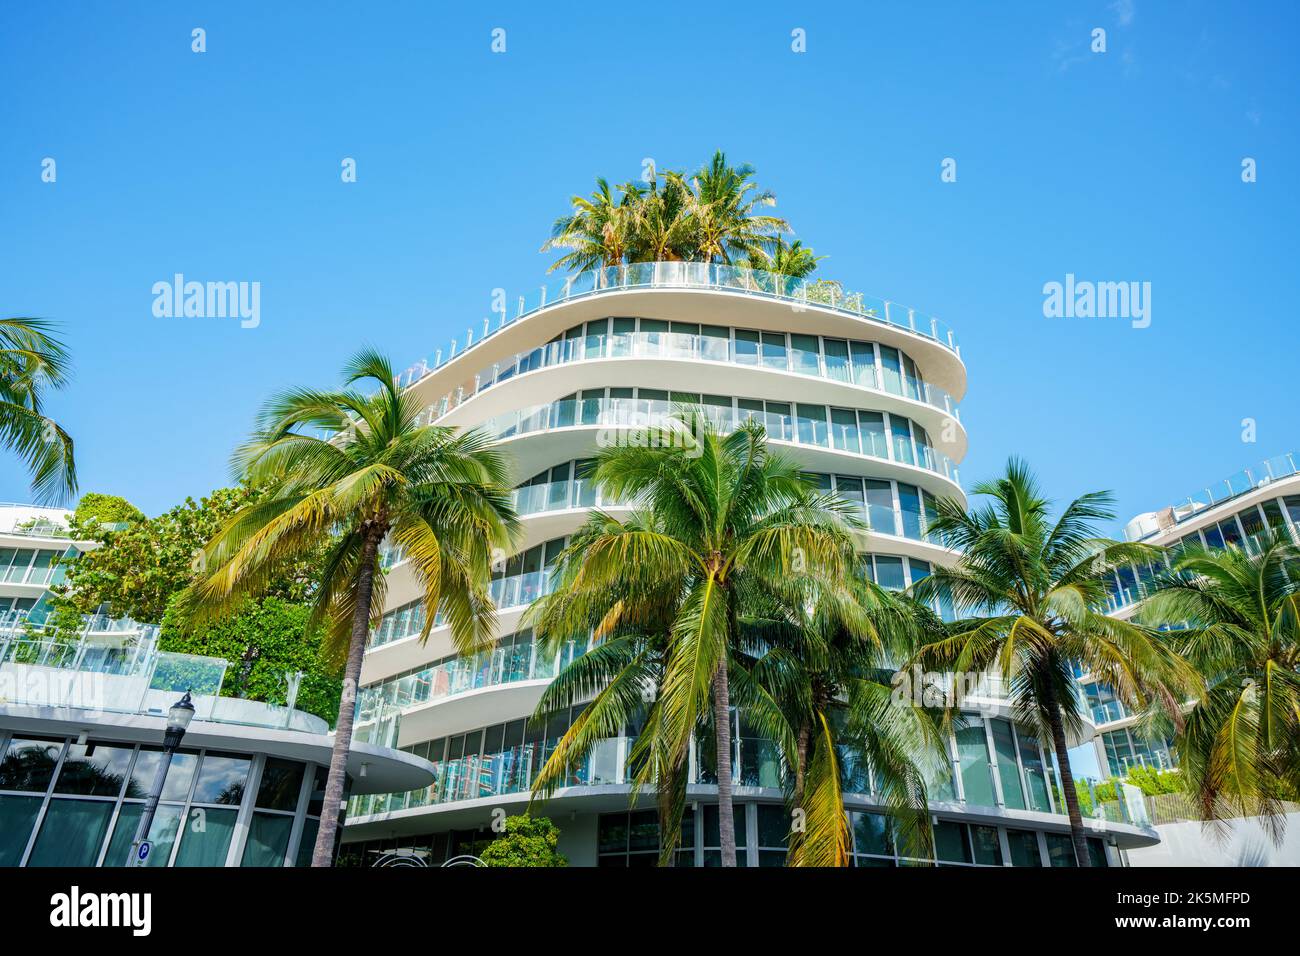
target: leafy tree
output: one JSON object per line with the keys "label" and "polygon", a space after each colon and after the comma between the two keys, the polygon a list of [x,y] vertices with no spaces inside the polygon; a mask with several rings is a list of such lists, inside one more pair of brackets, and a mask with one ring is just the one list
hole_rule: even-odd
{"label": "leafy tree", "polygon": [[729,165],[723,152],[718,150],[707,165],[703,166],[691,180],[691,211],[696,224],[695,244],[702,261],[729,263],[746,260],[762,251],[763,245],[779,232],[789,232],[789,224],[782,218],[756,213],[758,206],[775,206],[775,196],[768,190],[760,190],[752,180],[755,170],[747,164],[736,167]]}
{"label": "leafy tree", "polygon": [[1104,615],[1104,575],[1120,564],[1148,562],[1160,552],[1148,546],[1120,543],[1097,536],[1095,522],[1112,519],[1110,492],[1090,492],[1069,503],[1054,522],[1036,479],[1022,461],[1012,458],[1002,477],[975,485],[973,494],[987,497],[990,503],[967,510],[958,500],[940,500],[931,531],[963,554],[955,568],[939,568],[912,588],[925,599],[947,589],[966,618],[949,625],[947,635],[923,647],[914,658],[926,668],[954,673],[954,699],[962,686],[961,675],[995,674],[1005,680],[1015,719],[1053,743],[1068,813],[1077,866],[1091,865],[1068,753],[1068,736],[1080,732],[1084,703],[1075,689],[1074,671],[1084,669],[1111,686],[1117,697],[1136,710],[1159,706],[1172,716],[1197,685],[1197,675],[1169,646],[1144,627]]}
{"label": "leafy tree", "polygon": [[550,818],[525,815],[508,816],[503,820],[504,830],[497,838],[487,843],[478,854],[483,863],[490,867],[564,867],[568,865],[566,857],[556,851],[560,830]]}
{"label": "leafy tree", "polygon": [[560,249],[571,250],[552,265],[548,271],[565,268],[575,272],[619,264],[632,248],[637,204],[641,197],[641,189],[634,184],[626,183],[618,187],[622,195],[616,196],[605,178],[597,178],[597,187],[590,198],[575,195],[571,199],[572,213],[557,219],[553,225],[551,238],[540,248],[542,252]]}
{"label": "leafy tree", "polygon": [[797,278],[804,278],[816,270],[818,262],[826,256],[816,256],[811,248],[806,247],[797,239],[787,244],[784,237],[778,235],[763,247],[749,256],[748,264],[751,268]]}
{"label": "leafy tree", "polygon": [[44,414],[43,409],[48,392],[64,387],[69,381],[70,364],[66,346],[54,333],[54,324],[35,318],[0,318],[0,445],[16,454],[25,464],[31,476],[34,495],[40,503],[57,502],[75,493],[77,486],[73,440],[59,424]]}
{"label": "leafy tree", "polygon": [[1281,839],[1285,822],[1281,802],[1297,800],[1300,788],[1300,551],[1282,528],[1256,537],[1255,555],[1235,547],[1219,550],[1185,545],[1173,566],[1138,611],[1139,621],[1167,628],[1167,641],[1203,675],[1208,685],[1191,710],[1176,741],[1181,770],[1206,822],[1221,820],[1230,809],[1263,816],[1275,838]]}
{"label": "leafy tree", "polygon": [[113,525],[146,520],[143,513],[123,497],[92,492],[81,496],[74,513],[74,520],[83,528],[94,522],[99,525]]}
{"label": "leafy tree", "polygon": [[[372,350],[362,349],[345,366],[346,386],[366,382],[374,391],[290,389],[267,403],[260,414],[256,433],[234,453],[233,465],[261,495],[244,503],[206,546],[202,573],[183,595],[178,609],[195,625],[232,616],[251,598],[261,597],[290,570],[324,549],[325,556],[312,603],[311,625],[323,627],[326,658],[344,664],[344,685],[312,866],[330,866],[336,839],[356,708],[356,694],[368,632],[382,614],[386,582],[379,566],[379,547],[386,537],[403,550],[427,610],[422,639],[426,639],[437,615],[445,616],[458,651],[473,653],[488,645],[495,636],[496,616],[488,588],[493,551],[508,546],[516,530],[507,465],[482,432],[419,425],[420,408],[414,396],[400,391],[390,362]],[[333,441],[315,436],[319,429],[333,433]]]}
{"label": "leafy tree", "polygon": [[293,604],[276,597],[269,597],[247,603],[236,616],[209,624],[187,625],[173,602],[163,619],[159,643],[160,650],[222,658],[230,662],[221,690],[221,695],[282,704],[287,701],[287,673],[303,672],[294,706],[332,722],[337,716],[341,691],[340,669],[323,658],[322,628],[310,625],[311,608],[304,604]]}

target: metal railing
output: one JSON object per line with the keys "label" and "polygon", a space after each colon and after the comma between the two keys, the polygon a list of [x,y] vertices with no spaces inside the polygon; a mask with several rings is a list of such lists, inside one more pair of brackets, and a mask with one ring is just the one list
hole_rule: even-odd
{"label": "metal railing", "polygon": [[569,300],[631,289],[662,288],[705,289],[745,294],[789,303],[796,310],[814,307],[840,312],[871,323],[901,329],[934,341],[960,356],[954,331],[943,321],[887,299],[842,291],[837,282],[803,279],[741,267],[712,263],[686,262],[647,262],[605,267],[571,275],[539,287],[538,293],[518,296],[513,316],[503,309],[498,315],[495,329],[491,318],[484,318],[480,330],[469,327],[463,340],[453,340],[445,353],[438,349],[431,365],[426,358],[397,376],[401,386],[411,385],[516,321],[544,308]]}

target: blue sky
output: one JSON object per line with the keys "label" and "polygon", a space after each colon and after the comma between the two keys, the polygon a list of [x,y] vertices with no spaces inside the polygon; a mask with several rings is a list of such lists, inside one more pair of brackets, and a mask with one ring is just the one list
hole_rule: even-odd
{"label": "blue sky", "polygon": [[[445,10],[434,4],[6,4],[0,17],[0,312],[59,320],[76,355],[76,381],[50,407],[76,437],[82,489],[123,494],[152,514],[227,482],[227,457],[268,394],[288,384],[333,384],[345,356],[367,341],[405,365],[433,353],[489,313],[491,289],[535,292],[550,259],[536,251],[573,192],[589,192],[594,177],[636,178],[646,156],[663,168],[695,167],[717,147],[756,167],[800,238],[826,256],[822,274],[946,319],[957,331],[971,379],[962,414],[972,440],[963,478],[990,476],[1012,452],[1029,458],[1055,497],[1114,488],[1122,520],[1262,458],[1296,448],[1293,224],[1297,221],[1295,11],[1287,4],[1135,3],[847,4],[795,10],[785,3],[616,5],[569,17],[537,4]],[[154,318],[152,285],[180,271],[190,279],[261,282],[261,325],[243,330],[235,320]],[[1045,319],[1042,286],[1070,273],[1087,280],[1151,282],[1152,325],[1136,330],[1124,319]],[[26,500],[26,478],[12,458],[0,459],[0,500]],[[1092,28],[1107,30],[1107,53],[1089,52]],[[340,182],[342,158],[356,158],[358,182]],[[1257,159],[1258,183],[1241,182],[1242,158]],[[956,159],[957,183],[940,182],[940,162]],[[206,29],[207,52],[191,52],[192,28]],[[506,29],[506,53],[489,50],[494,27]],[[807,53],[791,52],[792,29],[806,30]],[[57,182],[41,182],[43,158],[56,159]],[[1255,419],[1257,443],[1242,442],[1245,418]]]}

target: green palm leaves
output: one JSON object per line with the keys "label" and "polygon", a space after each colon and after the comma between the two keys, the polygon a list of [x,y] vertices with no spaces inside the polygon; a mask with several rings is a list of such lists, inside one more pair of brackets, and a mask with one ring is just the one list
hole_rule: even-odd
{"label": "green palm leaves", "polygon": [[772,192],[758,188],[751,165],[731,166],[722,150],[715,153],[710,162],[692,175],[670,170],[662,178],[652,172],[647,188],[629,181],[612,189],[606,179],[598,178],[596,191],[589,197],[573,196],[571,214],[558,218],[542,251],[569,250],[550,268],[580,271],[624,263],[668,261],[702,261],[728,264],[748,263],[750,267],[801,277],[813,272],[819,259],[797,241],[787,245],[780,234],[791,230],[786,220],[761,211],[776,204]]}
{"label": "green palm leaves", "polygon": [[790,460],[769,451],[762,427],[752,423],[723,436],[695,410],[685,409],[677,421],[694,440],[664,448],[637,441],[603,451],[594,478],[609,496],[638,503],[627,521],[597,512],[559,558],[557,589],[532,607],[528,618],[542,640],[553,645],[594,635],[594,649],[568,667],[542,697],[539,713],[588,701],[533,783],[536,798],[545,798],[566,783],[598,743],[630,726],[640,728],[629,757],[636,789],[654,788],[661,822],[662,862],[670,862],[678,841],[692,742],[713,738],[724,866],[736,862],[730,811],[732,705],[755,730],[776,743],[790,767],[793,806],[807,821],[791,857],[803,865],[843,865],[849,845],[840,787],[839,754],[852,752],[878,769],[891,800],[924,816],[924,784],[911,757],[933,743],[933,728],[917,713],[879,712],[890,702],[886,656],[905,633],[914,647],[912,611],[870,586],[853,583],[853,530],[861,526],[845,502],[819,493]]}
{"label": "green palm leaves", "polygon": [[77,486],[73,440],[59,424],[44,414],[43,405],[48,392],[66,386],[69,376],[69,357],[63,342],[56,336],[50,323],[34,318],[0,318],[0,443],[16,453],[30,471],[33,492],[40,503],[57,502],[76,492]]}
{"label": "green palm leaves", "polygon": [[967,510],[955,501],[941,502],[931,531],[964,554],[955,568],[938,570],[913,588],[922,598],[946,590],[966,616],[949,627],[947,635],[919,650],[917,658],[924,666],[960,675],[988,672],[1001,676],[1008,686],[1015,718],[1054,743],[1079,866],[1090,865],[1069,762],[1067,740],[1082,724],[1084,706],[1075,688],[1074,669],[1085,670],[1114,687],[1116,695],[1137,710],[1160,707],[1176,715],[1179,701],[1195,691],[1197,679],[1193,669],[1147,628],[1105,616],[1097,610],[1104,602],[1103,572],[1121,563],[1149,561],[1159,549],[1107,540],[1096,535],[1095,523],[1111,517],[1109,493],[1090,493],[1071,502],[1054,521],[1036,480],[1024,462],[1012,458],[1003,476],[972,489],[989,502]]}
{"label": "green palm leaves", "polygon": [[[491,562],[509,546],[516,529],[506,463],[483,434],[418,424],[418,408],[411,396],[400,393],[389,361],[368,348],[356,354],[343,369],[347,387],[341,391],[289,390],[265,404],[254,435],[233,454],[233,467],[241,479],[265,491],[257,500],[236,512],[198,559],[205,570],[182,597],[181,610],[196,619],[229,616],[299,558],[323,548],[326,556],[314,597],[313,622],[325,625],[330,657],[343,664],[344,688],[314,865],[329,865],[354,717],[355,696],[367,634],[382,612],[386,580],[378,567],[379,546],[386,539],[401,550],[426,606],[423,640],[439,616],[449,624],[453,642],[464,653],[474,653],[495,639],[495,612],[488,590]],[[369,393],[350,387],[362,383],[372,387]]]}
{"label": "green palm leaves", "polygon": [[1284,819],[1280,802],[1300,800],[1300,551],[1281,530],[1260,536],[1254,556],[1236,548],[1218,551],[1185,546],[1155,593],[1142,604],[1138,618],[1147,624],[1170,628],[1167,635],[1171,647],[1207,678],[1208,688],[1192,708],[1177,742],[1181,770],[1207,821],[1221,820],[1231,810],[1264,817],[1279,837]]}

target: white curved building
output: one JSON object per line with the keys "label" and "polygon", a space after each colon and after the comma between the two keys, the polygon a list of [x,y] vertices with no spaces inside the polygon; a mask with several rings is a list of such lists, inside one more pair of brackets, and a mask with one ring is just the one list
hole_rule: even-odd
{"label": "white curved building", "polygon": [[[925,531],[935,497],[963,497],[956,468],[968,448],[957,405],[966,389],[966,370],[951,331],[939,321],[896,304],[738,268],[696,263],[649,263],[598,270],[555,283],[467,349],[403,377],[428,410],[429,422],[486,428],[513,458],[525,538],[494,575],[501,635],[495,650],[469,660],[456,655],[444,626],[418,641],[424,611],[399,555],[392,555],[386,613],[367,653],[362,676],[362,719],[400,711],[402,747],[438,765],[439,780],[421,792],[352,801],[343,852],[364,865],[394,852],[437,864],[486,837],[494,809],[520,813],[529,800],[529,780],[569,724],[570,714],[541,723],[529,720],[549,679],[586,645],[543,660],[519,619],[529,603],[549,587],[548,567],[594,506],[616,511],[618,502],[598,501],[585,466],[614,428],[652,424],[677,403],[699,404],[722,426],[758,417],[771,439],[826,485],[859,504],[872,530],[863,544],[876,582],[901,589],[954,556]],[[1051,760],[1033,738],[1011,725],[1001,699],[988,699],[986,709],[950,740],[953,773],[933,786],[939,862],[973,865],[1065,865],[1073,856]],[[630,809],[624,766],[634,726],[608,741],[543,810],[562,828],[561,848],[574,864],[620,866],[652,863],[659,847],[654,810]],[[782,806],[781,763],[771,744],[753,735],[742,721],[734,730],[735,797],[742,864],[781,864],[789,818]],[[706,759],[693,759],[682,864],[708,866],[718,861],[716,805]],[[899,859],[871,792],[869,774],[850,770],[848,789],[858,865],[891,865]],[[1095,823],[1094,859],[1119,863],[1118,849],[1155,842],[1143,826]]]}
{"label": "white curved building", "polygon": [[[1193,492],[1165,508],[1136,516],[1124,527],[1127,540],[1174,549],[1187,543],[1213,548],[1239,547],[1253,554],[1258,536],[1272,526],[1300,543],[1300,455],[1289,453],[1261,462]],[[1177,765],[1169,741],[1145,739],[1132,728],[1138,719],[1104,685],[1084,675],[1080,680],[1098,730],[1096,741],[1098,761],[1104,775],[1124,775],[1134,764],[1166,769]],[[1133,615],[1163,566],[1126,566],[1116,570],[1108,586],[1107,612],[1124,619]]]}

